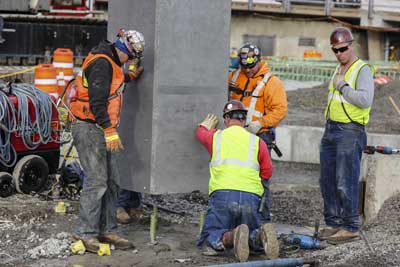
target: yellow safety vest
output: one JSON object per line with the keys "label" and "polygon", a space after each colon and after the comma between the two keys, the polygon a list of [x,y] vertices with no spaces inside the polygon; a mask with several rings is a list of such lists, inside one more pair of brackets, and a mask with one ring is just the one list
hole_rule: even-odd
{"label": "yellow safety vest", "polygon": [[212,155],[210,165],[210,169],[209,194],[217,190],[235,190],[253,193],[261,196],[264,191],[259,173],[260,168],[258,160],[259,144],[260,139],[256,136],[250,133],[240,126],[232,126],[222,131],[220,130],[213,135],[213,142]]}
{"label": "yellow safety vest", "polygon": [[[330,82],[329,89],[328,103],[327,107],[325,111],[325,118],[336,122],[345,123],[354,122],[358,123],[362,125],[366,125],[369,120],[369,114],[372,107],[366,108],[361,108],[346,101],[339,91],[334,88],[333,83],[333,79],[339,69],[340,65],[338,65],[334,73]],[[346,72],[344,76],[344,80],[349,84],[349,86],[355,90],[357,78],[362,67],[369,64],[359,59],[357,59]]]}

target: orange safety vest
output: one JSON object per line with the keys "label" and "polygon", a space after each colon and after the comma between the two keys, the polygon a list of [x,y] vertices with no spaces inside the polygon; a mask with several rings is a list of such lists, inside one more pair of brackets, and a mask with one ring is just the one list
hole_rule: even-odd
{"label": "orange safety vest", "polygon": [[73,114],[77,119],[86,120],[90,120],[95,121],[95,118],[93,114],[90,109],[88,89],[88,84],[86,78],[83,73],[88,66],[93,61],[98,58],[105,58],[111,63],[113,72],[109,95],[107,108],[112,127],[117,127],[119,123],[120,115],[122,104],[122,91],[125,79],[124,74],[122,68],[115,63],[110,57],[104,54],[93,54],[89,53],[82,66],[82,70],[77,76],[75,80],[77,92],[76,98],[73,99],[70,104],[70,109]]}
{"label": "orange safety vest", "polygon": [[[240,68],[234,72],[230,81],[229,82],[232,86],[241,91],[242,92],[238,92],[230,91],[230,98],[232,99],[241,101],[248,111],[246,124],[248,124],[252,121],[256,121],[262,118],[265,114],[264,92],[269,79],[271,78],[272,74],[271,72],[265,72],[265,63],[261,63],[260,72],[253,78],[247,78],[243,72],[242,74]],[[246,86],[246,90],[244,89]]]}

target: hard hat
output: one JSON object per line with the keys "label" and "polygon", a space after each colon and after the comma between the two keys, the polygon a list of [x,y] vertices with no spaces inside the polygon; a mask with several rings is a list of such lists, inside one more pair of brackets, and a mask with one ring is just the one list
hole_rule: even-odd
{"label": "hard hat", "polygon": [[[119,48],[129,56],[136,57],[140,57],[144,50],[145,44],[145,40],[143,34],[139,32],[134,30],[130,30],[120,29],[118,33],[116,42],[115,43],[118,48]],[[124,46],[124,47],[121,47],[121,43]],[[124,49],[125,46],[126,49]]]}
{"label": "hard hat", "polygon": [[243,67],[247,68],[251,68],[253,67],[260,61],[261,57],[261,52],[259,48],[255,45],[251,44],[245,44],[239,49],[239,53],[238,54],[240,58],[240,63]]}
{"label": "hard hat", "polygon": [[230,118],[242,120],[246,119],[247,111],[242,102],[241,102],[237,100],[231,100],[225,104],[223,111],[223,117],[229,116]]}
{"label": "hard hat", "polygon": [[348,28],[342,27],[338,27],[331,33],[330,38],[330,42],[332,46],[335,45],[343,43],[348,43],[353,41],[353,36],[351,32]]}

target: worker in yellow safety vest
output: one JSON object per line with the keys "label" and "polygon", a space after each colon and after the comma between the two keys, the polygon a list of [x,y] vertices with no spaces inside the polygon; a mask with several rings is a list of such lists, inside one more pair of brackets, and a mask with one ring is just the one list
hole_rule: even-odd
{"label": "worker in yellow safety vest", "polygon": [[350,29],[343,27],[338,27],[331,34],[330,38],[331,48],[339,63],[329,84],[329,90],[328,103],[325,111],[326,125],[325,131],[321,141],[320,152],[320,166],[321,170],[320,183],[321,192],[324,202],[324,216],[326,227],[321,232],[321,238],[333,244],[351,241],[359,238],[360,222],[358,212],[358,201],[360,166],[362,152],[367,142],[365,127],[368,122],[374,93],[373,70],[368,64],[357,57],[354,50],[354,39]]}
{"label": "worker in yellow safety vest", "polygon": [[257,251],[264,251],[269,258],[276,258],[279,254],[279,246],[273,226],[269,223],[261,224],[261,215],[258,211],[264,191],[263,182],[268,180],[272,174],[272,164],[266,144],[258,137],[244,129],[247,111],[242,103],[236,100],[231,100],[224,107],[223,114],[224,122],[227,128],[223,130],[215,129],[218,121],[215,115],[210,114],[198,125],[196,137],[205,147],[211,156],[210,165],[209,198],[209,208],[206,215],[200,238],[197,242],[197,246],[201,246],[205,240],[207,244],[206,254],[212,254],[233,247],[236,258],[242,262],[247,260],[250,249]]}

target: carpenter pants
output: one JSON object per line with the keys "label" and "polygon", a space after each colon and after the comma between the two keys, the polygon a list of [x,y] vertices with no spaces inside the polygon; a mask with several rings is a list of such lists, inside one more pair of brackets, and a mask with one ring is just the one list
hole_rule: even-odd
{"label": "carpenter pants", "polygon": [[74,144],[78,152],[81,165],[87,177],[84,181],[80,201],[79,213],[75,231],[79,236],[86,237],[91,237],[106,234],[115,233],[117,228],[116,211],[118,188],[116,181],[119,181],[119,173],[115,163],[116,154],[107,151],[103,130],[97,127],[94,123],[90,123],[82,121],[78,121],[73,124],[72,129]]}
{"label": "carpenter pants", "polygon": [[326,225],[336,228],[344,229],[348,231],[355,232],[359,231],[360,225],[358,210],[358,202],[359,184],[360,166],[363,148],[366,146],[367,139],[364,126],[353,123],[339,123],[328,120],[326,126],[324,134],[321,141],[320,152],[320,186],[322,195],[324,202],[324,216]]}
{"label": "carpenter pants", "polygon": [[263,249],[262,244],[256,240],[256,236],[260,227],[261,221],[261,216],[258,212],[258,206],[260,202],[260,196],[246,192],[231,190],[219,190],[214,192],[210,196],[208,209],[200,237],[196,244],[199,248],[205,240],[208,246],[213,248],[215,250],[220,251],[224,249],[222,242],[222,237],[225,232],[232,230],[240,224],[246,224],[249,229],[249,246],[254,251],[262,251]]}

